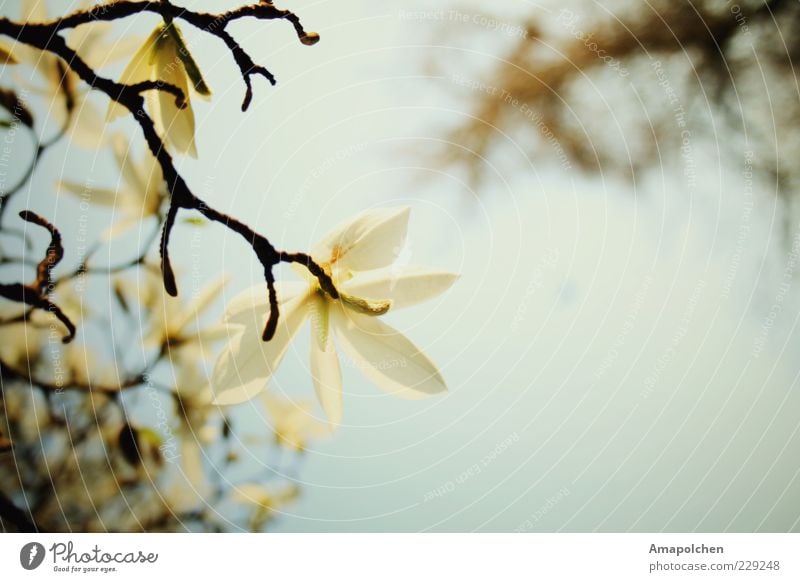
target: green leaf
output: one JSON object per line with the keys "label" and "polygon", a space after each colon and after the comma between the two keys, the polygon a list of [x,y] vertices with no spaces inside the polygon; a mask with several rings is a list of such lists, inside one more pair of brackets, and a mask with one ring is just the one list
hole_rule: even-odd
{"label": "green leaf", "polygon": [[187,217],[183,219],[183,223],[187,224],[200,227],[208,225],[208,221],[202,218],[198,217]]}
{"label": "green leaf", "polygon": [[198,94],[205,96],[211,96],[211,91],[203,77],[197,64],[193,58],[184,40],[179,28],[173,23],[168,26],[167,30],[177,47],[177,53],[184,66],[186,73]]}

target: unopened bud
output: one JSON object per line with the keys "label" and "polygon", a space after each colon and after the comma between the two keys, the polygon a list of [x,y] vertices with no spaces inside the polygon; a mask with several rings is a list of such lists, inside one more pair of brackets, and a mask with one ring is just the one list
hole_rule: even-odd
{"label": "unopened bud", "polygon": [[319,42],[320,38],[319,34],[315,32],[308,32],[303,35],[305,36],[300,37],[300,41],[307,46],[312,46]]}

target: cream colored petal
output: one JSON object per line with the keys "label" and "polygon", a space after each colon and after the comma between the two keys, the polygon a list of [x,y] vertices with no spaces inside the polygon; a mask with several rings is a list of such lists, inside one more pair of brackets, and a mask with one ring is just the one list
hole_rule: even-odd
{"label": "cream colored petal", "polygon": [[259,327],[251,325],[241,328],[238,334],[229,344],[217,360],[212,374],[211,385],[215,395],[215,403],[221,405],[237,404],[253,398],[266,384],[268,379],[278,367],[292,340],[302,326],[308,314],[305,298],[301,297],[281,306],[279,322],[274,337],[268,342],[262,341],[261,335],[266,316]]}
{"label": "cream colored petal", "polygon": [[102,46],[99,50],[103,55],[103,62],[101,66],[111,64],[125,59],[135,52],[142,44],[143,40],[140,36],[127,35],[115,39],[111,42],[103,40]]}
{"label": "cream colored petal", "polygon": [[23,22],[39,23],[48,21],[46,0],[22,0],[21,5],[21,17]]}
{"label": "cream colored petal", "polygon": [[237,334],[239,329],[237,326],[231,326],[223,324],[202,328],[191,336],[202,345],[217,342],[226,339],[231,339],[233,335]]}
{"label": "cream colored petal", "polygon": [[129,57],[137,51],[142,44],[142,38],[130,35],[126,35],[115,39],[108,39],[113,29],[112,23],[108,22],[97,21],[88,26],[77,27],[71,30],[68,36],[68,45],[76,51],[90,67],[96,70]]}
{"label": "cream colored petal", "polygon": [[392,301],[391,310],[399,309],[425,302],[447,291],[459,277],[459,275],[418,266],[399,267],[391,266],[387,268],[355,274],[353,278],[342,283],[339,287],[341,291],[353,296],[369,299],[387,299]]}
{"label": "cream colored petal", "polygon": [[354,218],[340,225],[325,237],[312,253],[315,259],[322,262],[330,262],[339,268],[352,271],[364,271],[383,267],[393,263],[404,246],[410,210],[408,207],[374,209],[363,212]]}
{"label": "cream colored petal", "polygon": [[233,487],[233,498],[238,501],[260,505],[271,498],[271,493],[266,487],[260,484],[252,483],[245,483]]}
{"label": "cream colored petal", "polygon": [[145,185],[143,208],[144,213],[148,215],[157,213],[160,209],[162,205],[166,191],[166,186],[163,177],[163,173],[160,165],[155,157],[149,149],[145,148],[143,159],[137,166],[137,173],[141,178]]}
{"label": "cream colored petal", "polygon": [[[160,28],[156,28],[138,49],[120,76],[119,82],[123,84],[133,84],[154,79],[154,70],[150,63],[151,55],[160,34]],[[117,118],[128,114],[128,110],[112,100],[106,114],[106,121],[110,121]],[[150,111],[151,116],[155,115],[154,111]],[[154,91],[147,91],[148,96]]]}
{"label": "cream colored petal", "polygon": [[418,398],[432,396],[446,391],[446,385],[436,366],[408,339],[395,329],[382,322],[379,318],[336,309],[332,311],[335,332],[344,350],[358,369],[385,391],[405,398]]}
{"label": "cream colored petal", "polygon": [[118,167],[124,181],[130,191],[136,195],[136,199],[143,199],[147,186],[139,172],[133,157],[131,145],[127,138],[121,134],[117,133],[112,136],[112,150]]}
{"label": "cream colored petal", "polygon": [[[228,324],[258,326],[263,324],[265,315],[269,309],[268,296],[268,291],[266,283],[261,283],[245,290],[230,300],[225,309],[224,321]],[[287,303],[309,289],[307,284],[298,282],[276,282],[276,290],[279,304]]]}
{"label": "cream colored petal", "polygon": [[69,180],[61,180],[57,182],[56,187],[59,192],[66,192],[72,194],[89,203],[107,207],[115,207],[120,199],[114,190],[103,188],[97,188],[89,184],[80,183]]}
{"label": "cream colored petal", "polygon": [[175,43],[171,36],[165,36],[159,45],[154,63],[156,78],[179,88],[183,93],[186,99],[186,107],[180,110],[176,105],[174,95],[164,91],[157,91],[159,114],[164,132],[164,138],[177,153],[189,155],[194,158],[198,157],[195,142],[195,119],[191,104],[187,75],[183,64],[178,55]]}
{"label": "cream colored petal", "polygon": [[315,341],[319,349],[324,349],[328,343],[329,333],[329,301],[319,293],[314,293],[309,299],[309,309],[311,316],[311,321],[312,341]]}
{"label": "cream colored petal", "polygon": [[101,234],[101,238],[105,241],[109,241],[119,237],[135,226],[140,223],[141,219],[138,215],[128,215],[123,218],[109,227]]}
{"label": "cream colored petal", "polygon": [[316,394],[330,424],[335,427],[341,424],[343,407],[342,379],[338,357],[331,337],[328,333],[326,343],[322,349],[316,341],[312,339],[310,352],[310,369]]}
{"label": "cream colored petal", "polygon": [[8,64],[9,65],[13,65],[19,62],[9,47],[7,47],[4,43],[0,43],[0,66]]}
{"label": "cream colored petal", "polygon": [[68,132],[68,137],[70,142],[87,149],[95,149],[101,146],[105,143],[107,137],[105,124],[102,117],[96,106],[83,94],[76,102],[75,109],[72,115]]}
{"label": "cream colored petal", "polygon": [[193,296],[190,302],[184,307],[180,307],[175,316],[171,318],[170,327],[174,330],[181,330],[193,320],[196,320],[211,304],[215,300],[221,296],[223,289],[229,280],[229,276],[223,275],[218,277],[211,283],[205,286],[197,295]]}
{"label": "cream colored petal", "polygon": [[186,497],[185,500],[189,508],[202,504],[204,499],[209,491],[209,484],[204,476],[203,452],[198,440],[198,435],[188,432],[182,435],[181,442],[181,468],[188,483],[185,492]]}
{"label": "cream colored petal", "polygon": [[[69,47],[76,51],[89,66],[96,70],[106,63],[106,56],[107,52],[103,46],[102,40],[108,34],[112,27],[110,22],[97,21],[88,26],[82,26],[72,29],[67,36],[67,43]],[[135,51],[138,46],[131,51]]]}

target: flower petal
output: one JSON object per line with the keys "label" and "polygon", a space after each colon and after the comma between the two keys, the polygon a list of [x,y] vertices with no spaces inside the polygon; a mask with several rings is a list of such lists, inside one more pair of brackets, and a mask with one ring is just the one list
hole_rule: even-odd
{"label": "flower petal", "polygon": [[206,97],[210,97],[211,91],[204,79],[200,70],[186,44],[180,29],[176,24],[173,23],[167,27],[167,31],[171,36],[176,45],[176,51],[184,67],[187,76],[192,83],[196,92],[200,95]]}
{"label": "flower petal", "polygon": [[211,385],[216,396],[214,404],[223,405],[238,404],[254,397],[265,386],[267,381],[277,368],[286,352],[291,341],[307,318],[309,312],[305,297],[299,297],[281,306],[279,323],[274,337],[268,342],[261,341],[262,328],[250,325],[241,328],[238,334],[218,358],[212,376]]}
{"label": "flower petal", "polygon": [[352,278],[340,284],[340,291],[350,295],[367,299],[387,299],[392,301],[391,310],[412,306],[429,300],[439,295],[449,289],[459,277],[459,275],[418,266],[392,267],[357,274]]}
{"label": "flower petal", "polygon": [[385,391],[405,398],[418,398],[431,396],[446,391],[446,385],[436,366],[408,339],[398,331],[384,323],[380,319],[336,308],[333,313],[335,329],[342,346],[358,368],[371,380]]}
{"label": "flower petal", "polygon": [[106,128],[102,116],[95,105],[88,99],[86,93],[80,93],[77,98],[74,109],[69,120],[68,132],[67,132],[70,142],[87,149],[96,149],[103,145],[107,138],[105,131]]}
{"label": "flower petal", "polygon": [[164,131],[163,137],[178,153],[187,154],[194,158],[198,157],[195,142],[195,119],[191,104],[186,72],[183,64],[179,57],[174,38],[170,35],[164,35],[159,42],[154,63],[156,78],[179,88],[185,97],[185,109],[179,109],[175,102],[175,96],[165,91],[156,91],[158,104],[160,121]]}
{"label": "flower petal", "polygon": [[101,234],[101,239],[105,241],[109,241],[121,236],[139,223],[142,219],[138,216],[132,215],[124,215],[121,219],[106,229]]}
{"label": "flower petal", "polygon": [[112,150],[121,175],[127,187],[120,194],[126,193],[123,203],[130,206],[130,210],[137,215],[143,212],[143,201],[146,194],[148,177],[141,174],[132,154],[132,150],[128,141],[122,134],[117,133],[112,138]]}
{"label": "flower petal", "polygon": [[56,187],[59,192],[66,192],[74,195],[91,204],[96,204],[101,206],[112,207],[116,205],[118,197],[116,192],[110,189],[98,188],[93,187],[90,183],[80,183],[65,179],[57,182]]}
{"label": "flower petal", "polygon": [[142,211],[144,215],[150,215],[158,213],[162,205],[166,193],[165,184],[162,171],[160,165],[147,147],[144,152],[144,156],[140,163],[136,164],[136,173],[145,184],[145,189],[142,193]]}
{"label": "flower petal", "polygon": [[0,66],[8,64],[9,65],[19,64],[17,63],[19,62],[16,58],[10,48],[9,48],[4,44],[0,42]]}
{"label": "flower petal", "polygon": [[338,357],[330,334],[328,334],[326,343],[323,350],[312,338],[310,354],[310,369],[317,397],[331,425],[336,426],[341,424],[343,404],[342,381]]}
{"label": "flower petal", "polygon": [[410,207],[373,209],[363,212],[351,220],[340,225],[327,235],[312,253],[314,259],[325,264],[329,262],[343,269],[353,271],[359,271],[375,269],[389,265],[396,259],[405,243]]}
{"label": "flower petal", "polygon": [[21,5],[21,20],[26,23],[40,23],[48,21],[46,1],[44,0],[22,0]]}
{"label": "flower petal", "polygon": [[[154,71],[150,64],[150,60],[153,49],[160,36],[160,28],[156,28],[149,36],[140,47],[122,73],[119,82],[122,84],[135,84],[143,81],[152,80]],[[106,114],[106,122],[110,121],[123,116],[128,113],[127,109],[112,100]],[[155,115],[154,111],[150,111],[151,115]],[[154,92],[149,91],[148,95]]]}
{"label": "flower petal", "polygon": [[328,344],[329,332],[329,300],[316,293],[309,297],[309,309],[311,316],[312,333],[313,335],[312,340],[315,341],[318,348],[324,350]]}
{"label": "flower petal", "polygon": [[266,500],[268,500],[271,496],[270,490],[261,484],[253,483],[245,483],[233,486],[232,496],[235,500],[247,503],[261,504]]}
{"label": "flower petal", "polygon": [[213,301],[219,297],[223,289],[229,280],[229,277],[223,275],[218,277],[211,283],[207,285],[184,306],[180,300],[176,298],[171,298],[167,301],[176,305],[171,314],[168,310],[167,317],[172,320],[169,322],[169,327],[174,331],[180,331],[190,323],[193,319],[197,320]]}
{"label": "flower petal", "polygon": [[[226,306],[225,310],[224,321],[229,324],[240,325],[249,325],[257,327],[264,324],[264,317],[269,309],[268,290],[265,283],[260,283],[249,288],[235,296]],[[297,282],[276,282],[276,288],[279,304],[287,303],[308,289],[308,284]]]}

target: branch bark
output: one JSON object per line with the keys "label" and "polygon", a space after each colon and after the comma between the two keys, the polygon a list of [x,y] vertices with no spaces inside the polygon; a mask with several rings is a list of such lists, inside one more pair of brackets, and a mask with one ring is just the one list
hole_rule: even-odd
{"label": "branch bark", "polygon": [[145,12],[157,13],[166,19],[180,19],[223,40],[232,53],[240,69],[247,88],[242,108],[246,109],[252,98],[251,76],[258,73],[274,83],[274,78],[265,68],[255,65],[250,57],[225,30],[230,22],[247,17],[263,20],[283,19],[291,23],[303,44],[315,44],[319,37],[316,33],[307,34],[295,13],[277,8],[270,2],[265,1],[219,14],[193,12],[164,1],[158,3],[121,0],[110,4],[100,5],[45,23],[19,23],[0,17],[0,33],[57,56],[89,86],[103,93],[129,111],[138,123],[150,150],[158,162],[171,195],[170,204],[163,228],[160,247],[162,275],[166,291],[173,296],[179,294],[169,255],[170,235],[179,211],[183,209],[196,211],[242,236],[252,248],[264,270],[270,306],[269,317],[262,336],[265,342],[272,338],[278,323],[279,309],[274,284],[273,267],[281,262],[295,262],[305,265],[319,281],[321,287],[335,299],[339,295],[328,274],[306,254],[278,252],[267,238],[240,221],[213,208],[193,193],[177,170],[172,159],[146,110],[142,92],[149,90],[162,90],[174,95],[179,107],[183,105],[186,97],[176,88],[160,82],[126,85],[98,75],[65,41],[60,32],[97,21],[110,21]]}

